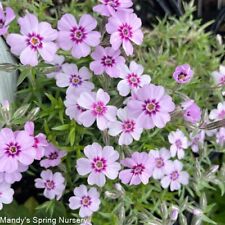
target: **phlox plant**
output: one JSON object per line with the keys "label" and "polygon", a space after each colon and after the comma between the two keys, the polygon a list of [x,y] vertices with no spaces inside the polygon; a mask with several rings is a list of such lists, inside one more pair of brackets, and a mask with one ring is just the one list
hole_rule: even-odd
{"label": "phlox plant", "polygon": [[[210,24],[202,25],[200,20],[193,19],[194,8],[192,3],[184,4],[186,12],[180,19],[170,18],[159,21],[151,30],[142,26],[141,20],[134,11],[134,2],[130,0],[92,0],[81,3],[74,1],[56,8],[51,0],[29,3],[29,1],[4,1],[0,8],[0,34],[7,44],[10,52],[17,60],[17,64],[0,64],[0,70],[18,71],[17,90],[14,103],[6,100],[0,104],[0,215],[10,215],[18,208],[16,216],[62,216],[66,218],[81,218],[87,221],[81,224],[127,225],[154,224],[158,225],[179,224],[216,224],[213,210],[214,202],[211,198],[211,190],[220,189],[222,196],[225,191],[225,170],[223,156],[225,148],[225,102],[224,95],[225,77],[222,59],[224,48],[211,33],[206,33],[205,28]],[[29,190],[23,195],[24,188]]]}

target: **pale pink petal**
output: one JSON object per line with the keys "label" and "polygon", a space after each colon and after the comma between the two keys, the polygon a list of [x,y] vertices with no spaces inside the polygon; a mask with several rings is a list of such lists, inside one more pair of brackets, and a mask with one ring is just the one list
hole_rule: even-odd
{"label": "pale pink petal", "polygon": [[21,63],[25,65],[29,65],[34,66],[38,65],[38,60],[37,53],[36,51],[32,49],[29,46],[27,47],[21,52],[20,59]]}
{"label": "pale pink petal", "polygon": [[58,31],[58,36],[57,40],[59,47],[63,49],[64,50],[69,50],[73,47],[73,43],[71,39],[70,38],[70,33],[66,31],[60,31],[59,33]]}
{"label": "pale pink petal", "polygon": [[57,30],[53,29],[52,28],[50,24],[46,22],[43,22],[39,23],[38,27],[39,33],[43,38],[44,36],[44,42],[47,41],[52,41],[56,40],[58,34]]}
{"label": "pale pink petal", "polygon": [[123,48],[127,56],[129,56],[133,54],[133,47],[130,41],[128,40],[124,40],[123,43]]}
{"label": "pale pink petal", "polygon": [[20,26],[20,30],[22,34],[27,35],[30,33],[34,32],[37,33],[38,31],[38,20],[36,16],[32,14],[28,13],[23,17],[21,17],[18,19],[18,23]]}
{"label": "pale pink petal", "polygon": [[43,47],[38,49],[38,51],[42,57],[45,61],[50,62],[54,59],[56,52],[58,48],[56,44],[52,42],[43,42]]}
{"label": "pale pink petal", "polygon": [[21,52],[27,47],[26,42],[26,37],[18,34],[9,34],[7,37],[6,41],[7,43],[11,48],[11,52],[16,55],[20,55]]}
{"label": "pale pink petal", "polygon": [[73,210],[77,209],[81,207],[81,198],[73,196],[74,197],[70,197],[69,200],[69,208]]}
{"label": "pale pink petal", "polygon": [[82,121],[80,122],[84,125],[82,126],[89,127],[94,123],[96,118],[95,117],[91,111],[89,110],[86,111],[80,114],[80,116],[78,118],[79,121]]}
{"label": "pale pink petal", "polygon": [[88,159],[84,158],[80,158],[82,159],[78,159],[77,162],[77,170],[79,174],[83,176],[84,175],[86,175],[91,172],[92,169],[91,164],[91,163]]}
{"label": "pale pink petal", "polygon": [[128,95],[130,91],[130,87],[127,82],[126,80],[122,80],[118,83],[117,87],[117,91],[118,90],[120,95],[123,96],[127,96]]}
{"label": "pale pink petal", "polygon": [[104,186],[104,185],[106,181],[105,175],[103,173],[99,173],[93,172],[88,176],[88,184],[92,185],[95,184],[99,186],[100,187]]}
{"label": "pale pink petal", "polygon": [[63,15],[59,21],[58,22],[58,28],[59,30],[63,30],[70,31],[71,28],[75,26],[76,27],[78,26],[77,22],[75,18],[72,14],[70,14],[66,13],[68,14]]}
{"label": "pale pink petal", "polygon": [[168,188],[170,184],[171,180],[170,180],[169,176],[165,176],[165,177],[161,179],[161,186],[164,188]]}
{"label": "pale pink petal", "polygon": [[85,57],[89,55],[91,51],[91,49],[88,45],[84,43],[79,43],[81,44],[77,44],[73,45],[72,52],[71,52],[73,57],[78,58],[78,59],[82,57]]}
{"label": "pale pink petal", "polygon": [[127,184],[129,183],[132,177],[133,176],[132,171],[131,169],[126,169],[124,170],[119,173],[119,177],[122,183]]}

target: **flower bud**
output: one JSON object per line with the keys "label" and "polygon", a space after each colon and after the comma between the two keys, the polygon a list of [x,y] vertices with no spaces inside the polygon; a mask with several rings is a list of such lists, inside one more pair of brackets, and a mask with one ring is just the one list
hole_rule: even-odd
{"label": "flower bud", "polygon": [[120,195],[116,192],[105,191],[105,197],[111,199],[115,199],[119,198]]}
{"label": "flower bud", "polygon": [[125,192],[125,191],[121,184],[120,183],[116,183],[115,186],[116,190],[120,192],[122,194],[126,193]]}
{"label": "flower bud", "polygon": [[171,209],[170,216],[170,220],[175,221],[177,220],[179,212],[179,208],[178,207],[173,205]]}

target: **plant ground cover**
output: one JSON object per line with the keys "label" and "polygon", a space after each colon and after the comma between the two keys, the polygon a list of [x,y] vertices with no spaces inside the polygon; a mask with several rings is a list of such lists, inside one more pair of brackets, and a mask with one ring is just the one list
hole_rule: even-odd
{"label": "plant ground cover", "polygon": [[[218,42],[214,35],[205,31],[208,24],[201,25],[201,21],[193,18],[194,9],[193,4],[185,4],[185,14],[178,19],[173,17],[158,20],[153,29],[142,28],[144,39],[142,45],[135,46],[133,55],[128,57],[123,49],[121,55],[125,58],[128,66],[132,60],[144,67],[144,74],[150,74],[152,84],[163,86],[176,105],[176,109],[171,113],[171,120],[162,127],[157,126],[152,129],[144,129],[140,139],[128,145],[118,145],[118,137],[111,136],[106,128],[102,130],[95,125],[87,127],[65,114],[66,107],[64,103],[67,95],[67,89],[56,85],[56,79],[48,79],[45,75],[55,71],[54,66],[43,61],[34,67],[23,65],[18,61],[18,65],[1,65],[1,70],[18,70],[17,89],[15,101],[10,106],[10,112],[5,112],[3,106],[1,110],[2,116],[1,121],[2,127],[8,127],[15,131],[23,129],[26,122],[32,120],[35,124],[35,134],[43,133],[47,136],[47,141],[68,154],[62,158],[62,163],[51,170],[55,172],[62,172],[66,182],[66,188],[60,200],[47,200],[43,195],[42,189],[36,189],[34,179],[39,178],[43,169],[37,159],[23,175],[22,180],[11,185],[15,192],[13,203],[4,206],[0,212],[0,216],[17,217],[41,217],[58,216],[80,218],[78,210],[72,210],[68,204],[75,187],[84,184],[89,187],[95,187],[101,195],[100,209],[91,216],[91,220],[94,225],[141,224],[181,224],[225,224],[223,208],[224,181],[225,177],[224,156],[224,143],[217,143],[216,135],[206,135],[202,144],[200,138],[197,143],[189,145],[185,150],[185,157],[176,157],[183,163],[184,169],[189,175],[189,183],[179,188],[176,192],[163,187],[158,179],[151,178],[147,184],[129,185],[120,178],[114,180],[108,179],[104,185],[91,185],[87,180],[87,176],[82,176],[77,170],[78,160],[85,157],[83,151],[86,146],[96,142],[103,146],[111,145],[120,154],[120,160],[130,156],[135,152],[148,152],[152,150],[164,148],[171,149],[172,144],[168,139],[168,135],[177,130],[181,130],[190,143],[194,136],[200,133],[224,127],[224,123],[213,120],[209,120],[208,116],[217,106],[219,102],[224,103],[224,85],[217,86],[211,72],[218,70],[224,56],[224,45]],[[40,21],[46,21],[56,28],[58,20],[65,14],[69,13],[79,18],[86,13],[92,14],[98,22],[97,30],[102,34],[101,45],[105,47],[109,45],[109,35],[105,29],[107,18],[100,16],[91,10],[98,1],[86,1],[80,4],[72,0],[70,4],[57,7],[50,1],[3,1],[3,6],[10,6],[18,16],[24,16],[27,11],[36,15]],[[110,105],[116,106],[118,109],[124,107],[124,96],[120,96],[117,86],[121,78],[114,78],[105,74],[100,76],[92,75],[91,80],[95,85],[95,93],[100,87],[110,95]],[[194,73],[191,81],[185,84],[178,84],[173,78],[173,74],[176,67],[183,64],[189,64]],[[196,122],[186,121],[183,115],[185,110],[182,103],[192,98],[201,110],[201,118]],[[94,59],[89,55],[80,59],[73,57],[70,52],[59,49],[58,54],[64,56],[67,63],[76,64],[78,68],[85,67],[89,68]],[[9,26],[9,33],[19,33],[19,28],[15,19]],[[177,219],[173,217],[176,212],[180,214]],[[198,151],[194,151],[194,145],[199,147]]]}

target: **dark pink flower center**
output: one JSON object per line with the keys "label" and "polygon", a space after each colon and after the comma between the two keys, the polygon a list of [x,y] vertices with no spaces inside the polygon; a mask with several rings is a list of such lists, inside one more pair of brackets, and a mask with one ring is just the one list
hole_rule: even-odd
{"label": "dark pink flower center", "polygon": [[81,200],[81,202],[80,202],[83,207],[87,207],[90,206],[92,202],[90,196],[83,196]]}
{"label": "dark pink flower center", "polygon": [[127,75],[127,80],[130,86],[136,88],[139,86],[140,82],[141,81],[139,76],[136,74],[132,73]]}
{"label": "dark pink flower center", "polygon": [[92,111],[95,116],[102,116],[106,113],[107,109],[106,105],[102,102],[100,101],[95,103],[94,103],[92,107]]}
{"label": "dark pink flower center", "polygon": [[115,59],[111,56],[104,56],[101,60],[101,64],[105,67],[113,67],[115,63]]}
{"label": "dark pink flower center", "polygon": [[4,27],[5,23],[6,22],[2,19],[0,19],[0,29]]}
{"label": "dark pink flower center", "polygon": [[220,79],[220,84],[225,85],[225,75],[223,75]]}
{"label": "dark pink flower center", "polygon": [[46,186],[47,190],[51,190],[55,188],[55,184],[53,180],[47,180],[45,183],[45,188]]}
{"label": "dark pink flower center", "polygon": [[76,87],[81,85],[82,83],[82,78],[78,75],[74,75],[76,74],[70,76],[70,82],[73,86],[77,86]]}
{"label": "dark pink flower center", "polygon": [[73,27],[70,31],[71,33],[70,34],[71,40],[77,44],[82,43],[87,36],[87,34],[84,27],[80,26],[78,27]]}
{"label": "dark pink flower center", "polygon": [[57,152],[53,152],[49,154],[48,158],[49,160],[53,160],[57,159],[59,155],[58,154]]}
{"label": "dark pink flower center", "polygon": [[178,138],[175,142],[176,147],[180,149],[182,148],[182,141],[179,139]]}
{"label": "dark pink flower center", "polygon": [[155,113],[159,112],[160,106],[158,102],[154,99],[150,100],[149,98],[148,101],[147,99],[143,105],[143,111],[145,111],[145,113],[151,116],[152,115],[157,114]]}
{"label": "dark pink flower center", "polygon": [[39,34],[31,33],[29,34],[28,35],[28,36],[26,40],[28,46],[30,46],[33,50],[37,50],[38,48],[42,48],[43,46],[42,42],[43,40],[43,36],[42,38]]}
{"label": "dark pink flower center", "polygon": [[170,175],[170,179],[174,181],[178,179],[179,178],[179,174],[178,171],[173,171]]}
{"label": "dark pink flower center", "polygon": [[155,164],[157,168],[162,168],[164,165],[164,161],[162,157],[157,157],[159,158],[155,158]]}
{"label": "dark pink flower center", "polygon": [[122,127],[123,131],[127,133],[133,132],[135,128],[135,122],[132,120],[127,120],[123,122]]}
{"label": "dark pink flower center", "polygon": [[145,170],[145,166],[142,164],[138,164],[134,166],[133,165],[132,172],[134,175],[141,175],[144,170]]}
{"label": "dark pink flower center", "polygon": [[38,138],[34,137],[34,142],[35,142],[33,147],[36,148],[38,148],[39,141]]}
{"label": "dark pink flower center", "polygon": [[115,11],[116,11],[120,4],[119,0],[104,0],[104,4],[107,5],[111,6]]}
{"label": "dark pink flower center", "polygon": [[181,81],[185,81],[187,78],[187,74],[183,72],[181,72],[178,76],[178,80]]}
{"label": "dark pink flower center", "polygon": [[86,109],[77,104],[76,105],[77,109],[81,112],[85,112],[86,110]]}
{"label": "dark pink flower center", "polygon": [[93,159],[92,163],[92,167],[95,171],[96,172],[101,172],[105,170],[107,166],[106,163],[106,159],[98,157],[97,157]]}
{"label": "dark pink flower center", "polygon": [[220,115],[218,115],[220,119],[224,119],[225,117],[225,110],[223,110],[218,114]]}
{"label": "dark pink flower center", "polygon": [[121,39],[128,40],[131,38],[132,38],[133,34],[132,27],[126,23],[122,25],[121,25],[118,30],[118,31],[120,35]]}
{"label": "dark pink flower center", "polygon": [[8,156],[15,157],[13,156],[18,156],[21,151],[21,146],[17,143],[10,142],[10,143],[6,145],[5,152]]}

